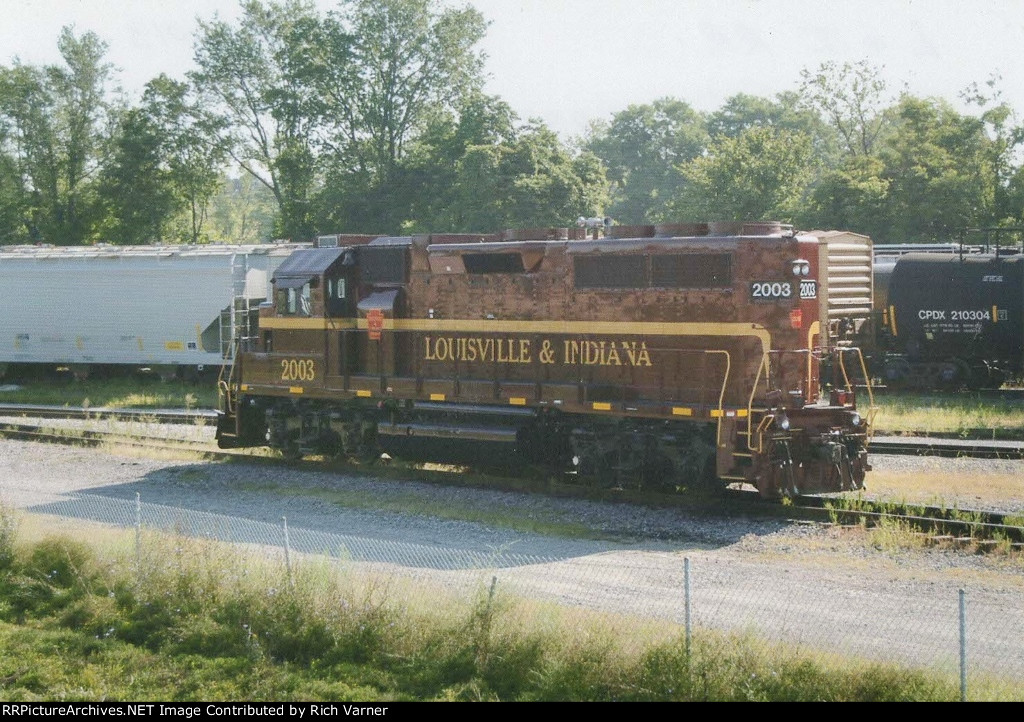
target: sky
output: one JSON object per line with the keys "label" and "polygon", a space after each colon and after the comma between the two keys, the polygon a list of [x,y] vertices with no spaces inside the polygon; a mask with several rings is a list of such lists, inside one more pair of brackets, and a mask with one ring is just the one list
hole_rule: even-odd
{"label": "sky", "polygon": [[[522,118],[540,118],[567,139],[584,134],[591,120],[608,118],[628,106],[671,95],[703,111],[713,111],[735,93],[769,96],[799,87],[801,68],[815,69],[823,62],[868,61],[881,69],[893,97],[904,89],[916,95],[942,97],[965,111],[958,94],[972,82],[982,83],[998,73],[1004,99],[1024,117],[1024,0],[658,0],[469,0],[491,23],[481,49],[486,53],[487,91],[502,96]],[[162,72],[180,79],[192,66],[192,46],[197,18],[238,18],[238,0],[0,0],[0,64],[9,65],[15,57],[30,64],[59,62],[56,41],[62,26],[73,24],[77,32],[94,31],[109,45],[108,58],[120,71],[118,77],[123,89],[137,95],[148,80]],[[323,10],[335,6],[335,0],[315,0]],[[463,5],[459,0],[443,0],[449,5]]]}

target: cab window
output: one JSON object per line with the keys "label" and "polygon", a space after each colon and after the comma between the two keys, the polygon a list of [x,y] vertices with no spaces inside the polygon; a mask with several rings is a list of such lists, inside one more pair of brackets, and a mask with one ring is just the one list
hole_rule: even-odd
{"label": "cab window", "polygon": [[311,291],[310,284],[306,283],[300,288],[286,288],[278,290],[276,307],[279,315],[290,315],[309,316],[312,314]]}
{"label": "cab window", "polygon": [[345,277],[328,277],[325,282],[325,306],[327,315],[333,317],[343,317],[349,315],[351,311],[347,294],[347,285]]}

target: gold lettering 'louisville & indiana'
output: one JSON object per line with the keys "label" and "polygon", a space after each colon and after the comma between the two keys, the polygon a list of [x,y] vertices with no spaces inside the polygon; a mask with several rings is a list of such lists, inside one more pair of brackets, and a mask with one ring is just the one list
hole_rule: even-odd
{"label": "gold lettering 'louisville & indiana'", "polygon": [[532,363],[537,355],[541,364],[559,363],[567,365],[652,367],[653,363],[645,341],[593,341],[563,340],[559,346],[547,340],[540,341],[540,348],[536,349],[531,339],[434,336],[425,336],[424,341],[424,357],[425,361],[450,362],[521,364]]}

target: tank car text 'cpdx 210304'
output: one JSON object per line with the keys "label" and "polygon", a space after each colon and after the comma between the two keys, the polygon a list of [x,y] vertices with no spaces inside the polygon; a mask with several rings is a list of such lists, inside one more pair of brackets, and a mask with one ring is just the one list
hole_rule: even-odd
{"label": "tank car text 'cpdx 210304'", "polygon": [[829,338],[828,268],[839,247],[775,222],[582,227],[403,237],[329,236],[312,248],[295,250],[273,274],[273,299],[260,307],[258,330],[236,340],[238,351],[222,375],[218,437],[221,447],[270,445],[289,455],[316,453],[372,456],[384,451],[402,454],[413,447],[440,455],[466,445],[564,471],[587,483],[668,489],[705,484],[750,483],[764,496],[861,488],[868,468],[869,412],[859,413],[852,377],[867,378],[858,349],[834,345]]}
{"label": "tank car text 'cpdx 210304'", "polygon": [[874,267],[876,310],[871,337],[858,342],[872,349],[872,371],[890,387],[923,389],[998,388],[1007,381],[1020,380],[1024,371],[1024,255],[1019,241],[1024,237],[1024,228],[981,229],[1010,237],[1017,236],[1017,245],[916,244],[875,246]]}

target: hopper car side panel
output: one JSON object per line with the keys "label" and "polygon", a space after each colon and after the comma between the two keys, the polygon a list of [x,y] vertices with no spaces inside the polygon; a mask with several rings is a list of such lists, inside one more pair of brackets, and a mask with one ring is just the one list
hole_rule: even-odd
{"label": "hopper car side panel", "polygon": [[217,366],[223,362],[224,341],[231,339],[231,329],[220,326],[231,318],[231,306],[240,298],[255,302],[270,295],[272,271],[293,248],[243,247],[179,247],[67,248],[13,248],[0,250],[0,275],[6,291],[0,299],[0,365],[10,364],[164,366]]}

